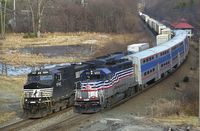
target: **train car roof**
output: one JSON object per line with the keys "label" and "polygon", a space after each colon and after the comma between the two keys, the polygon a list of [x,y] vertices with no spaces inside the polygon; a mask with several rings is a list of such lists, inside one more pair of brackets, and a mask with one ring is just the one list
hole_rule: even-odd
{"label": "train car roof", "polygon": [[159,52],[161,52],[168,49],[170,47],[172,47],[183,40],[187,35],[187,32],[182,30],[178,30],[174,32],[176,33],[174,34],[176,34],[174,38],[160,45],[146,50],[130,55],[128,56],[136,57],[140,59],[142,59],[150,56],[155,54]]}
{"label": "train car roof", "polygon": [[156,53],[151,50],[150,49],[152,48],[145,50],[131,55],[127,55],[130,57],[136,57],[140,59],[142,59],[152,55]]}
{"label": "train car roof", "polygon": [[155,53],[163,52],[164,51],[169,49],[170,48],[166,45],[161,45],[163,44],[160,45],[149,49]]}
{"label": "train car roof", "polygon": [[176,45],[178,43],[182,42],[184,38],[188,37],[187,36],[187,32],[183,30],[176,30],[174,31],[176,35],[170,40],[162,44],[162,45],[172,47]]}

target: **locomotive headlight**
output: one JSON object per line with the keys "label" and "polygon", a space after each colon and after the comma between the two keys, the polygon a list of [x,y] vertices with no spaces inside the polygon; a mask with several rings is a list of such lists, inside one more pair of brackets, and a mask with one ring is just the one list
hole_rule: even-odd
{"label": "locomotive headlight", "polygon": [[41,101],[41,98],[38,100]]}
{"label": "locomotive headlight", "polygon": [[81,95],[80,97],[79,95],[78,99],[82,99]]}
{"label": "locomotive headlight", "polygon": [[29,99],[25,99],[26,103],[28,100]]}

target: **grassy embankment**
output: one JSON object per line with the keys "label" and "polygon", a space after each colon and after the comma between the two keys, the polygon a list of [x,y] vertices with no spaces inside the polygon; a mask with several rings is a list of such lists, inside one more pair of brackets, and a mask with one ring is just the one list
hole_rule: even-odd
{"label": "grassy embankment", "polygon": [[25,83],[25,77],[20,77],[16,78],[0,76],[0,84],[1,82],[0,87],[1,93],[3,93],[0,97],[0,106],[3,106],[3,107],[0,108],[4,108],[0,111],[1,114],[0,119],[0,123],[4,122],[13,118],[16,116],[16,112],[14,111],[5,111],[7,110],[6,107],[8,106],[4,106],[2,105],[6,105],[12,103],[10,100],[10,95],[14,95],[17,97],[14,99],[19,99],[19,101],[21,97],[23,84]]}
{"label": "grassy embankment", "polygon": [[[98,49],[100,51],[102,48],[112,43],[120,43],[117,45],[125,45],[128,43],[136,43],[140,37],[144,35],[143,33],[129,34],[117,34],[95,33],[91,33],[80,32],[76,33],[49,33],[43,34],[41,38],[23,38],[23,34],[7,34],[5,41],[1,41],[1,48],[3,53],[0,57],[0,59],[1,59],[7,63],[19,65],[35,65],[47,63],[51,64],[52,63],[76,62],[78,62],[82,60],[83,59],[87,59],[92,57],[94,56],[88,56],[88,58],[72,57],[74,58],[64,56],[54,57],[46,57],[41,54],[31,54],[19,52],[19,50],[18,49],[26,47],[52,46],[73,45],[77,45],[90,43],[92,41],[97,47],[94,51],[95,53]],[[143,37],[142,41],[145,42],[148,40],[144,38]],[[122,48],[118,48],[119,51]],[[81,50],[79,53],[81,54]],[[100,55],[102,55],[101,52]]]}

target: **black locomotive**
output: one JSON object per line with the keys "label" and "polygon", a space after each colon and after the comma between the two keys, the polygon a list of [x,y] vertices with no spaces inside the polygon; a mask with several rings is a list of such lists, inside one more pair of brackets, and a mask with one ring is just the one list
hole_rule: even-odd
{"label": "black locomotive", "polygon": [[79,82],[80,74],[82,71],[88,68],[88,64],[74,64],[72,65],[67,65],[57,66],[52,68],[46,69],[42,69],[34,71],[28,74],[28,78],[26,83],[24,86],[24,101],[23,108],[25,115],[29,117],[30,118],[36,118],[45,116],[50,113],[58,111],[73,105],[74,101],[74,88],[80,86]]}

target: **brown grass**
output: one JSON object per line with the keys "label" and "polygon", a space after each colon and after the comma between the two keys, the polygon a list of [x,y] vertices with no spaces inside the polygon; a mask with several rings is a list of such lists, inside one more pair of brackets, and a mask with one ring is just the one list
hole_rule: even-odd
{"label": "brown grass", "polygon": [[0,87],[0,89],[1,91],[10,92],[16,93],[20,95],[22,91],[24,83],[25,83],[26,79],[25,77],[15,77],[17,78],[10,77],[0,76],[0,84],[1,82]]}
{"label": "brown grass", "polygon": [[194,116],[181,116],[174,115],[170,116],[157,118],[150,118],[150,120],[151,120],[158,123],[164,123],[172,125],[181,125],[183,124],[192,125],[196,127],[199,125],[198,122],[198,117]]}
{"label": "brown grass", "polygon": [[1,123],[5,122],[11,119],[12,117],[13,119],[16,115],[16,112],[4,112],[6,113],[1,113],[0,122]]}
{"label": "brown grass", "polygon": [[[0,56],[0,59],[4,59],[2,60],[8,64],[17,65],[27,65],[31,66],[45,64],[50,64],[55,63],[53,64],[59,63],[76,62],[80,62],[81,58],[82,57],[77,58],[79,57],[53,57],[49,58],[51,57],[46,57],[40,54],[39,55],[33,54],[25,54],[17,52],[13,52],[15,53],[6,53]],[[83,57],[82,59],[84,59]]]}
{"label": "brown grass", "polygon": [[5,41],[1,41],[1,47],[3,54],[0,55],[0,60],[10,64],[21,65],[33,65],[48,64],[57,63],[74,62],[78,62],[89,59],[92,56],[85,57],[83,58],[74,56],[72,57],[66,57],[62,56],[58,57],[46,57],[40,54],[36,55],[37,54],[23,54],[18,51],[19,48],[29,47],[48,46],[72,45],[79,44],[85,44],[92,41],[97,47],[93,51],[96,52],[95,57],[101,55],[107,54],[112,52],[126,50],[126,46],[129,44],[141,42],[147,42],[149,38],[143,38],[144,34],[142,33],[128,34],[118,34],[98,33],[94,33],[79,32],[75,33],[48,33],[42,34],[42,38],[23,38],[24,34],[7,34]]}
{"label": "brown grass", "polygon": [[97,42],[96,44],[100,45],[105,43],[105,44],[109,43],[113,41],[123,42],[126,41],[126,42],[131,41],[134,39],[133,34],[115,34],[101,33],[97,33],[93,32],[93,33],[82,32],[79,32],[75,33],[47,33],[43,34],[41,38],[23,38],[24,34],[14,34],[16,33],[7,34],[6,38],[3,42],[3,44],[2,46],[4,49],[9,48],[15,49],[18,48],[27,47],[31,46],[31,47],[35,46],[39,46],[66,45],[70,45],[81,44],[88,40],[97,40]]}
{"label": "brown grass", "polygon": [[156,101],[152,104],[153,105],[149,107],[148,112],[149,115],[155,117],[163,117],[173,115],[178,115],[182,114],[181,109],[181,105],[180,101],[174,100],[170,101],[165,99],[160,99]]}

